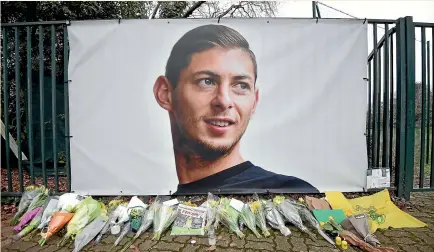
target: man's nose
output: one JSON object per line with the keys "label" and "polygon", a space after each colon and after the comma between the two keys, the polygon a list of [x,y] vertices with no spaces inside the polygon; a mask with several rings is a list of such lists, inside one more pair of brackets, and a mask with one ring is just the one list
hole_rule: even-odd
{"label": "man's nose", "polygon": [[213,107],[217,108],[223,111],[225,110],[233,107],[233,102],[230,96],[230,90],[229,85],[224,84],[219,86],[216,96],[213,101]]}

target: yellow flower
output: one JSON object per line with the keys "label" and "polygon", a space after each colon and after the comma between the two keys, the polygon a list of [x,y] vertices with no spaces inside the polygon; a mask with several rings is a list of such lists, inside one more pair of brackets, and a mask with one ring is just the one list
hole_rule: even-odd
{"label": "yellow flower", "polygon": [[348,249],[348,245],[347,240],[346,242],[345,240],[341,242],[341,246],[343,250],[344,250]]}
{"label": "yellow flower", "polygon": [[328,220],[329,219],[330,220],[334,220],[334,217],[333,216],[329,216]]}
{"label": "yellow flower", "polygon": [[300,197],[298,200],[300,203],[304,203],[304,199]]}
{"label": "yellow flower", "polygon": [[350,216],[353,215],[351,210],[350,209],[346,209],[345,208],[344,213],[346,216]]}
{"label": "yellow flower", "polygon": [[325,222],[320,222],[320,226],[323,227],[325,224]]}

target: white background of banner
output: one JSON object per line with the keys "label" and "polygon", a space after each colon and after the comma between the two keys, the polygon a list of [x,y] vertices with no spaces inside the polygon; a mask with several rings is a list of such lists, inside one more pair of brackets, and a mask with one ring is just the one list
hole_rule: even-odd
{"label": "white background of banner", "polygon": [[[367,162],[365,132],[367,85],[363,78],[367,76],[366,70],[367,48],[367,25],[361,20],[331,20],[293,19],[224,19],[219,23],[236,29],[248,40],[258,60],[258,84],[260,88],[260,98],[257,110],[241,143],[241,151],[245,158],[266,169],[281,174],[296,176],[309,182],[320,190],[361,191],[366,185]],[[68,28],[70,44],[69,79],[73,82],[69,85],[72,181],[72,191],[99,195],[122,194],[167,194],[175,191],[178,183],[174,162],[168,114],[156,103],[152,90],[157,76],[164,73],[165,65],[173,45],[187,31],[197,26],[217,22],[217,20],[184,20],[137,20],[87,21],[73,22]]]}

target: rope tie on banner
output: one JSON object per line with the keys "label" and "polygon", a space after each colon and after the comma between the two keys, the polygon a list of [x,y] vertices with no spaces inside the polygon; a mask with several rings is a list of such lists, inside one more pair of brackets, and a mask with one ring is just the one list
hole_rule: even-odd
{"label": "rope tie on banner", "polygon": [[319,19],[320,18],[316,17],[316,23],[318,23]]}
{"label": "rope tie on banner", "polygon": [[363,24],[365,24],[367,20],[367,18],[365,18]]}
{"label": "rope tie on banner", "polygon": [[64,84],[68,84],[72,82],[72,80],[68,80],[64,82]]}
{"label": "rope tie on banner", "polygon": [[219,16],[218,19],[218,23],[220,23],[221,16]]}
{"label": "rope tie on banner", "polygon": [[121,18],[118,19],[118,24],[122,23],[121,22]]}

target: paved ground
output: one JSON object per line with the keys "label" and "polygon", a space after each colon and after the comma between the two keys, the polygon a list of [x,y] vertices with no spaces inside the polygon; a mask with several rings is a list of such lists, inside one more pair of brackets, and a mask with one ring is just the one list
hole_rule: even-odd
{"label": "paved ground", "polygon": [[[434,192],[428,192],[426,193],[415,193],[412,195],[411,206],[406,210],[412,215],[428,224],[427,228],[408,229],[380,230],[375,233],[384,246],[393,247],[398,251],[413,252],[434,252]],[[284,237],[279,233],[273,231],[272,236],[273,237],[258,239],[249,233],[243,241],[223,228],[218,234],[217,247],[216,251],[238,252],[243,251],[292,251],[315,252],[324,252],[339,251],[341,250],[335,249],[321,238],[315,242],[294,228],[290,227],[292,234],[288,237]],[[162,237],[161,241],[155,242],[150,240],[150,233],[146,232],[135,244],[135,248],[128,250],[133,252],[146,251],[205,251],[209,250],[208,242],[207,238],[179,236],[175,237],[167,234]],[[12,243],[10,237],[14,234],[12,228],[4,221],[2,221],[1,232],[1,251],[20,251],[25,252],[48,251],[72,251],[73,245],[71,242],[67,247],[59,248],[56,245],[60,238],[59,236],[53,237],[44,247],[40,247],[37,243],[40,235],[36,235],[33,239],[24,238],[24,240]],[[87,246],[84,251],[109,251],[116,238],[110,235],[97,246]],[[360,251],[361,250],[350,248],[348,252]],[[124,238],[123,245],[129,238]],[[195,241],[194,245],[191,241]]]}

